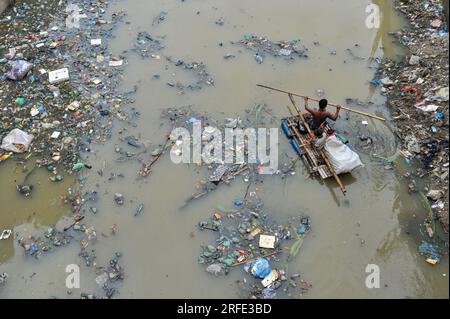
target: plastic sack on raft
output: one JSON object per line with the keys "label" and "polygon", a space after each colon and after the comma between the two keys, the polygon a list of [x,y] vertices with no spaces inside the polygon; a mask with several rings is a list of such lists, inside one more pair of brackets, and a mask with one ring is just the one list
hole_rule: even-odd
{"label": "plastic sack on raft", "polygon": [[350,149],[350,148],[339,140],[336,136],[332,135],[327,140],[325,144],[325,150],[336,173],[337,174],[348,173],[355,169],[363,166],[363,165],[358,154]]}
{"label": "plastic sack on raft", "polygon": [[33,65],[32,63],[23,60],[20,60],[16,61],[11,61],[7,62],[12,66],[11,70],[5,75],[10,79],[16,81],[22,80],[27,73],[32,69]]}
{"label": "plastic sack on raft", "polygon": [[251,274],[257,278],[263,279],[268,276],[271,272],[272,270],[270,265],[267,259],[261,258],[257,258],[257,259],[253,261],[247,271],[250,271]]}
{"label": "plastic sack on raft", "polygon": [[1,148],[6,151],[11,151],[17,153],[22,153],[27,151],[34,137],[34,136],[16,128],[12,130],[9,134],[4,137],[2,141]]}

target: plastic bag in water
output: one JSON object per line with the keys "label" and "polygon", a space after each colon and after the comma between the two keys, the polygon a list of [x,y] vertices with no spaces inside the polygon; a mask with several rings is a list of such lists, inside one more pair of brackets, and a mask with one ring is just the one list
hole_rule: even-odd
{"label": "plastic bag in water", "polygon": [[33,65],[32,63],[23,60],[19,60],[15,61],[8,61],[12,68],[6,75],[9,79],[16,81],[22,80],[25,75],[32,69]]}
{"label": "plastic bag in water", "polygon": [[272,270],[272,269],[267,259],[261,258],[259,258],[254,261],[251,264],[249,269],[252,274],[257,278],[263,279],[269,275]]}
{"label": "plastic bag in water", "polygon": [[1,148],[6,151],[11,151],[17,153],[22,153],[27,151],[34,137],[34,136],[16,128],[11,131],[8,135],[4,137],[2,141]]}

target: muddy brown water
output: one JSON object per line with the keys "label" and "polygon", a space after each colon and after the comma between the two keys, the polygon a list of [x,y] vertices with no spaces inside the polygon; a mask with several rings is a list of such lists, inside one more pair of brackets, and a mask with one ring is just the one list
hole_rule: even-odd
{"label": "muddy brown water", "polygon": [[[192,105],[194,109],[218,118],[242,116],[245,110],[263,102],[271,108],[278,119],[286,115],[287,96],[257,88],[255,84],[262,83],[314,96],[319,88],[331,102],[344,103],[347,97],[374,104],[354,107],[389,118],[384,99],[368,82],[374,77],[375,67],[367,58],[387,56],[395,58],[403,53],[386,33],[402,26],[403,20],[394,12],[390,1],[375,1],[380,5],[382,17],[380,30],[365,27],[367,2],[356,0],[342,2],[302,0],[262,1],[160,1],[128,0],[112,5],[111,12],[125,7],[129,24],[120,25],[110,46],[115,55],[131,48],[139,31],[166,36],[166,48],[157,54],[192,61],[204,61],[216,82],[215,86],[181,95],[165,84],[190,77],[163,59],[143,59],[129,52],[129,64],[124,75],[123,91],[138,86],[135,106],[141,115],[134,128],[118,122],[110,143],[95,147],[87,159],[95,168],[87,172],[88,180],[85,190],[96,189],[100,195],[95,216],[88,216],[88,223],[96,228],[99,240],[88,248],[96,250],[98,265],[105,265],[116,251],[121,252],[126,275],[117,298],[233,298],[242,296],[234,281],[249,276],[241,269],[234,269],[228,277],[215,278],[207,274],[197,260],[201,245],[214,241],[213,234],[196,230],[197,221],[209,218],[218,205],[232,207],[234,199],[242,198],[247,185],[242,177],[181,209],[185,200],[196,191],[195,184],[208,176],[208,171],[200,167],[173,164],[167,155],[155,165],[152,173],[145,179],[136,178],[140,164],[134,160],[124,163],[116,162],[115,146],[120,145],[118,130],[125,128],[124,136],[134,134],[155,146],[163,140],[169,128],[160,124],[160,113],[164,108]],[[296,259],[289,265],[290,271],[299,273],[314,286],[303,298],[448,298],[448,257],[435,266],[428,265],[416,251],[422,237],[416,227],[426,213],[418,199],[408,194],[405,183],[373,157],[374,153],[401,162],[389,121],[385,123],[369,119],[367,127],[361,123],[364,118],[343,113],[339,126],[356,146],[359,133],[373,136],[376,142],[374,148],[358,149],[365,166],[344,179],[349,193],[345,198],[333,182],[322,185],[316,180],[307,179],[300,164],[295,175],[283,181],[279,176],[267,177],[255,190],[281,224],[290,216],[305,213],[311,215],[312,229]],[[98,292],[93,267],[86,267],[79,255],[78,243],[56,250],[39,260],[25,256],[23,251],[12,238],[0,242],[0,271],[9,273],[8,285],[0,288],[0,298],[40,298],[57,297],[78,298],[80,292]],[[62,185],[50,183],[45,170],[34,172],[30,179],[37,186],[32,198],[24,199],[15,192],[15,185],[24,175],[21,164],[10,161],[0,164],[1,226],[13,228],[15,236],[67,223],[67,208],[63,206],[59,198],[74,181],[67,177]],[[290,63],[267,56],[263,64],[256,64],[252,52],[229,43],[242,38],[244,34],[264,35],[273,40],[301,39],[309,49],[309,58]],[[67,295],[65,266],[73,263],[79,264],[81,269],[81,289],[73,289],[71,295]],[[365,288],[366,264],[377,264],[380,268],[381,287],[376,289]],[[293,152],[280,130],[280,161]],[[113,203],[114,192],[124,193],[126,203],[119,207]],[[166,20],[155,27],[151,22],[162,10],[168,13]],[[137,218],[132,215],[140,202],[145,204],[144,213]],[[117,235],[110,235],[110,226],[118,225]],[[109,182],[110,173],[125,175]],[[223,27],[214,23],[221,17],[225,18]],[[351,49],[354,55],[365,59],[354,59],[345,49]],[[226,54],[236,55],[235,59],[223,60]],[[94,172],[100,168],[105,169],[102,177]],[[159,80],[153,78],[154,73],[161,75]]]}

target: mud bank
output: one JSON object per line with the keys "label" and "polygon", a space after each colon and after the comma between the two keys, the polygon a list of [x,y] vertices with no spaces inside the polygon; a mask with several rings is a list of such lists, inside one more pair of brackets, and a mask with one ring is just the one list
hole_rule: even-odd
{"label": "mud bank", "polygon": [[396,33],[395,37],[409,50],[409,54],[400,62],[389,61],[384,64],[380,78],[384,79],[381,90],[388,98],[388,105],[392,111],[395,124],[394,131],[401,141],[405,158],[416,163],[418,168],[410,177],[409,192],[423,192],[430,201],[441,224],[447,233],[449,224],[448,213],[449,194],[448,189],[449,155],[448,151],[449,129],[448,75],[449,71],[448,64],[448,27],[445,17],[445,11],[441,1],[434,0],[428,1],[412,1],[404,0],[395,2],[396,9],[403,13],[409,22],[410,26]]}

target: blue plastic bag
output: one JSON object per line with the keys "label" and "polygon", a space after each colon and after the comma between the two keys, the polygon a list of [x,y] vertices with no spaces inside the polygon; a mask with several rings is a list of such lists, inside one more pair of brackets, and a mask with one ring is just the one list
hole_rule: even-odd
{"label": "blue plastic bag", "polygon": [[249,269],[252,275],[253,275],[257,278],[263,279],[269,275],[272,270],[272,269],[267,259],[262,258],[258,258],[252,262]]}

